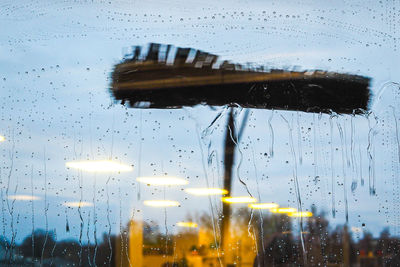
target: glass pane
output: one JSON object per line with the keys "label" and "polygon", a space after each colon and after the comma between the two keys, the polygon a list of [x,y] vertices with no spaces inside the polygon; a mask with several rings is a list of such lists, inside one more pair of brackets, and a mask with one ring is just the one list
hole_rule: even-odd
{"label": "glass pane", "polygon": [[[0,266],[194,266],[396,266],[400,264],[400,182],[400,136],[399,44],[400,6],[398,1],[340,1],[331,3],[308,1],[127,1],[61,1],[3,0],[0,9],[0,163],[0,245]],[[366,110],[349,110],[333,103],[360,103],[370,97]],[[113,90],[127,80],[126,91],[136,87],[137,101]],[[357,94],[359,80],[369,82],[363,94]],[[159,47],[149,43],[164,44]]]}

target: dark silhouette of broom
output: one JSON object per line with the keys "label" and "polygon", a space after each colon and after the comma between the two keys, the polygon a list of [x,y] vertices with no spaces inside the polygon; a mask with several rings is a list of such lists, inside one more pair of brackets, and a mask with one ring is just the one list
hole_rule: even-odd
{"label": "dark silhouette of broom", "polygon": [[[217,62],[218,56],[190,48],[177,48],[174,53],[172,46],[152,43],[144,54],[140,46],[135,47],[131,56],[115,66],[112,76],[111,92],[115,99],[127,102],[131,107],[144,108],[176,108],[201,104],[216,106],[224,105],[252,108],[287,110],[322,113],[361,114],[367,111],[370,97],[369,83],[371,79],[360,76],[321,71],[290,71],[271,69],[246,67],[226,61]],[[231,192],[235,145],[237,137],[235,131],[233,113],[231,108],[228,121],[225,140],[224,171],[224,187],[228,192],[227,197]],[[229,220],[231,213],[229,204],[223,203],[221,238],[221,247],[224,248],[226,242],[224,238],[229,228]]]}

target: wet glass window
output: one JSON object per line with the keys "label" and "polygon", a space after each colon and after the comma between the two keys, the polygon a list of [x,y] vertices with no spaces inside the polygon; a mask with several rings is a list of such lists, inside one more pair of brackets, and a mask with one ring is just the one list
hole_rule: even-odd
{"label": "wet glass window", "polygon": [[400,1],[341,1],[335,2],[295,1],[145,1],[123,0],[61,1],[1,0],[0,16],[0,266],[132,266],[137,267],[389,266],[400,266],[400,76]]}

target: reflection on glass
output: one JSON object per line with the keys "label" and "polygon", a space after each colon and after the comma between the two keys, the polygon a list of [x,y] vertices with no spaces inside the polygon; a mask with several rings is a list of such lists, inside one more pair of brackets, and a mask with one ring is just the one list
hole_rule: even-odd
{"label": "reflection on glass", "polygon": [[292,217],[312,217],[313,215],[313,213],[311,212],[305,211],[307,212],[297,212],[289,213],[289,216]]}
{"label": "reflection on glass", "polygon": [[25,201],[29,201],[40,200],[40,197],[36,196],[26,195],[12,195],[7,198],[13,200]]}
{"label": "reflection on glass", "polygon": [[224,195],[228,193],[228,191],[224,189],[218,188],[188,188],[184,190],[190,194],[198,196],[217,195]]}
{"label": "reflection on glass", "polygon": [[132,171],[134,167],[127,165],[108,160],[99,160],[97,161],[81,161],[67,162],[66,165],[67,167],[89,172],[125,172]]}
{"label": "reflection on glass", "polygon": [[142,203],[146,206],[155,207],[172,207],[179,206],[180,204],[179,202],[170,200],[147,200]]}
{"label": "reflection on glass", "polygon": [[277,208],[269,210],[273,213],[292,213],[297,212],[297,209],[293,208]]}
{"label": "reflection on glass", "polygon": [[223,197],[222,200],[223,202],[230,203],[253,203],[257,202],[257,199],[253,198],[254,197],[244,196],[240,196],[238,197]]}
{"label": "reflection on glass", "polygon": [[93,206],[93,203],[89,202],[82,201],[78,201],[76,202],[67,202],[63,203],[63,206],[74,208],[75,207],[79,208],[80,207],[88,207]]}
{"label": "reflection on glass", "polygon": [[139,182],[149,185],[158,186],[177,185],[184,185],[188,184],[188,181],[181,178],[175,177],[163,176],[165,177],[138,177],[136,180]]}
{"label": "reflection on glass", "polygon": [[256,203],[252,204],[249,204],[249,207],[253,209],[275,209],[279,207],[279,205],[275,203]]}
{"label": "reflection on glass", "polygon": [[193,228],[197,228],[198,226],[198,224],[194,222],[185,222],[181,221],[183,222],[177,222],[176,225],[180,227]]}
{"label": "reflection on glass", "polygon": [[1,142],[5,141],[5,137],[1,135],[0,136],[0,142]]}

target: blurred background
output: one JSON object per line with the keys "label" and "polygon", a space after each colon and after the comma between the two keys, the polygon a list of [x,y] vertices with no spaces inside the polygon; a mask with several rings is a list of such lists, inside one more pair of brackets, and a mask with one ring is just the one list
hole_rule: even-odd
{"label": "blurred background", "polygon": [[[59,1],[3,1],[0,10],[0,153],[1,235],[0,260],[4,266],[292,266],[397,266],[400,262],[400,205],[399,80],[400,4],[399,0],[318,2],[312,1]],[[230,108],[201,105],[168,110],[130,108],[114,100],[109,91],[113,67],[132,52],[132,45],[146,45],[150,41],[200,49],[244,65],[304,71],[318,69],[371,77],[372,98],[369,111],[363,115],[324,114],[287,111],[233,108],[236,132],[243,131],[237,142],[232,175],[231,197],[254,197],[242,203],[231,203],[231,227],[225,247],[221,247],[222,198],[220,194],[192,194],[188,188],[223,188],[225,139]],[[178,178],[160,186],[138,181],[139,177]],[[257,203],[273,203],[278,206],[248,207],[253,200]],[[292,208],[290,211],[273,209]]]}

